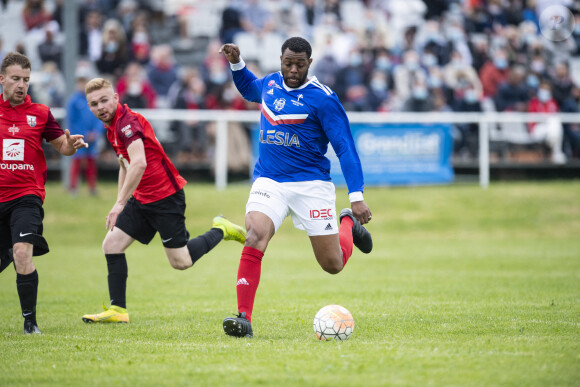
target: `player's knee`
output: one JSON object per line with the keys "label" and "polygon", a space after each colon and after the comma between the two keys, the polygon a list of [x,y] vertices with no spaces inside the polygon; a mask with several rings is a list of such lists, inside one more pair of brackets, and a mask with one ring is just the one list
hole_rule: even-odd
{"label": "player's knee", "polygon": [[16,243],[13,248],[13,257],[16,262],[27,262],[27,261],[32,259],[32,256],[30,255],[28,250],[24,247],[20,246]]}
{"label": "player's knee", "polygon": [[185,262],[185,261],[180,260],[178,261],[170,261],[171,266],[175,269],[178,270],[185,270],[192,266],[191,259],[189,262]]}
{"label": "player's knee", "polygon": [[245,241],[245,246],[247,246],[251,247],[264,251],[268,244],[268,240],[263,237],[262,237],[257,233],[250,229],[247,233]]}
{"label": "player's knee", "polygon": [[330,274],[337,274],[341,272],[343,268],[343,265],[342,260],[338,260],[334,259],[332,260],[326,261],[322,266],[323,270]]}
{"label": "player's knee", "polygon": [[102,249],[105,255],[106,254],[117,254],[122,253],[125,251],[124,250],[118,242],[111,238],[107,237],[106,237],[102,245]]}

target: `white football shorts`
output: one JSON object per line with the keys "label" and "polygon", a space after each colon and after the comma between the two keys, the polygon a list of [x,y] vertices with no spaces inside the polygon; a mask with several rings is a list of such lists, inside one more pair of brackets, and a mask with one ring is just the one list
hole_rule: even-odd
{"label": "white football shorts", "polygon": [[291,214],[294,225],[297,229],[306,231],[309,236],[338,234],[338,226],[335,205],[336,197],[334,184],[329,181],[277,182],[267,178],[259,178],[253,183],[246,206],[246,212],[257,211],[264,213],[272,220],[277,231],[286,217]]}

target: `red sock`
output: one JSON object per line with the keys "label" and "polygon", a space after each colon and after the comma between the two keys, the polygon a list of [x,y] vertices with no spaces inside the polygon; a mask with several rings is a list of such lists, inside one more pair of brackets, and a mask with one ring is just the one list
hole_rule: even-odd
{"label": "red sock", "polygon": [[245,312],[247,320],[251,321],[251,316],[256,292],[259,284],[261,271],[261,263],[264,253],[257,249],[247,246],[246,245],[243,249],[238,270],[236,290],[237,291],[238,311],[240,313]]}
{"label": "red sock", "polygon": [[343,267],[345,266],[349,259],[352,254],[353,248],[353,236],[352,234],[353,222],[351,218],[345,215],[339,227],[339,239],[340,245],[343,255]]}

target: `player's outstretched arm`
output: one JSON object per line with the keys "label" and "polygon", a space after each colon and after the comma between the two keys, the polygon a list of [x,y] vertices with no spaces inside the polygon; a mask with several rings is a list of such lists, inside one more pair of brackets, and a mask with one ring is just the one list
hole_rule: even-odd
{"label": "player's outstretched arm", "polygon": [[226,58],[230,63],[235,64],[240,62],[240,55],[241,55],[239,47],[236,45],[231,43],[227,43],[227,44],[222,45],[218,52],[223,53]]}
{"label": "player's outstretched arm", "polygon": [[55,148],[58,152],[66,156],[69,156],[75,154],[76,150],[84,147],[88,148],[88,144],[84,140],[84,135],[71,135],[69,130],[65,128],[65,134],[62,135],[54,140],[50,142]]}

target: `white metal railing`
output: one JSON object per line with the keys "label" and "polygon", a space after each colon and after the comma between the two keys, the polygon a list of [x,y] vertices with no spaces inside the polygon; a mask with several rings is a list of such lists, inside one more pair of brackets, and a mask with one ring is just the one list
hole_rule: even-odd
{"label": "white metal railing", "polygon": [[[543,122],[550,117],[555,117],[562,123],[580,123],[580,113],[563,113],[553,114],[531,113],[403,113],[387,113],[347,112],[351,124],[358,123],[409,123],[426,124],[443,123],[448,124],[477,123],[479,127],[479,180],[481,187],[487,188],[489,184],[489,170],[490,166],[489,157],[490,127],[493,124]],[[207,121],[216,122],[217,129],[216,136],[215,167],[215,182],[217,190],[224,190],[227,186],[227,164],[228,122],[260,122],[260,111],[204,110],[141,109],[136,111],[142,114],[149,120],[171,121],[176,120]],[[61,108],[56,108],[51,110],[56,119],[61,119],[65,117],[65,110]]]}

